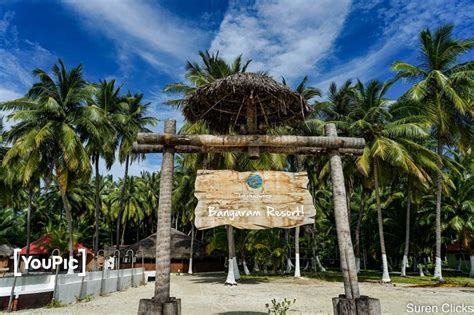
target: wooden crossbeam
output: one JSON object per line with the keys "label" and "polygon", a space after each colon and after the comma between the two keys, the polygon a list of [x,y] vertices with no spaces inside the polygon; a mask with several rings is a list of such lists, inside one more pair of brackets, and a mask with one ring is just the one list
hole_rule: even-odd
{"label": "wooden crossbeam", "polygon": [[[248,152],[248,147],[227,147],[211,146],[209,147],[203,146],[179,145],[174,147],[175,153],[211,153],[234,152],[239,153]],[[327,153],[327,148],[317,147],[267,147],[258,147],[260,153],[266,152],[267,153],[280,153],[291,154],[314,155]],[[163,152],[164,145],[142,144],[134,143],[133,148],[133,153],[159,153]],[[338,150],[340,155],[363,155],[363,149],[342,148]]]}
{"label": "wooden crossbeam", "polygon": [[138,133],[137,143],[141,145],[189,146],[196,147],[205,147],[207,151],[211,147],[217,148],[220,147],[224,148],[243,147],[247,148],[250,147],[274,147],[285,148],[289,151],[298,150],[298,148],[349,149],[363,149],[366,141],[362,138],[320,136],[322,137],[283,135],[284,136],[262,135],[179,135],[148,133]]}

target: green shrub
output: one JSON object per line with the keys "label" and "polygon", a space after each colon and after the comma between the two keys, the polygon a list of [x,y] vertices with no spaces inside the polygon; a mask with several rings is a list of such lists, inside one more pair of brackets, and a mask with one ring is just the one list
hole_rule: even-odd
{"label": "green shrub", "polygon": [[53,298],[45,307],[48,308],[57,308],[65,306],[59,301]]}
{"label": "green shrub", "polygon": [[276,299],[272,299],[271,301],[271,305],[267,303],[265,306],[266,306],[268,313],[268,314],[281,315],[286,315],[289,310],[291,306],[291,305],[296,303],[296,299],[290,300],[289,300],[285,298],[281,301],[276,302],[278,301]]}

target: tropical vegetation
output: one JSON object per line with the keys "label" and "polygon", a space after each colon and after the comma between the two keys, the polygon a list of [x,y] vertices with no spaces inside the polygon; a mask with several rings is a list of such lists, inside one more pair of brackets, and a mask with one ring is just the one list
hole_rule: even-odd
{"label": "tropical vegetation", "polygon": [[[385,82],[374,80],[366,82],[351,79],[338,86],[333,82],[326,93],[308,85],[308,76],[293,88],[309,102],[313,112],[300,126],[283,126],[270,132],[322,136],[325,123],[335,123],[340,135],[365,138],[367,144],[361,156],[343,157],[350,225],[358,268],[377,270],[383,281],[388,283],[396,270],[403,276],[421,271],[442,280],[442,269],[447,267],[447,249],[455,243],[461,248],[455,258],[474,256],[474,96],[474,61],[465,59],[466,54],[474,45],[474,39],[455,39],[452,26],[448,25],[435,30],[422,30],[420,34],[420,63],[415,65],[400,61],[392,63],[393,77]],[[33,71],[36,81],[22,98],[0,103],[11,127],[0,126],[0,242],[23,247],[46,233],[57,239],[66,254],[73,255],[74,242],[78,241],[94,249],[133,243],[156,232],[160,179],[160,171],[130,175],[130,164],[145,157],[132,152],[132,145],[139,132],[147,132],[165,117],[148,117],[149,104],[142,93],[123,92],[115,80],[86,81],[81,65],[69,68],[60,59],[50,72],[39,69]],[[172,226],[205,243],[207,253],[218,252],[229,255],[228,269],[270,274],[290,272],[296,264],[295,276],[339,268],[339,263],[328,158],[324,156],[299,156],[262,153],[259,160],[252,160],[244,153],[179,154],[176,160],[173,194]],[[280,229],[250,231],[221,227],[200,231],[193,225],[195,201],[193,184],[198,169],[225,169],[239,170],[264,170],[307,171],[309,179],[309,189],[317,210],[315,224],[286,232]],[[247,72],[252,60],[244,61],[240,56],[228,64],[219,53],[199,52],[200,62],[187,62],[185,81],[169,84],[163,92],[174,96],[165,104],[183,109],[184,100],[200,86],[235,73]],[[204,123],[185,123],[179,133],[217,133]],[[397,99],[388,98],[391,87],[402,82],[411,86]],[[116,178],[106,174],[115,162],[123,165],[123,176]]]}

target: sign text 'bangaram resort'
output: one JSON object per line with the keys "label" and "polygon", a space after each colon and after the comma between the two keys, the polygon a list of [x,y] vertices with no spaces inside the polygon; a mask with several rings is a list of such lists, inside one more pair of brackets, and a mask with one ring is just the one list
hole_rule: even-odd
{"label": "sign text 'bangaram resort'", "polygon": [[306,172],[294,173],[271,171],[247,172],[241,172],[225,170],[200,170],[198,174],[195,186],[195,192],[198,202],[195,213],[196,217],[195,224],[198,229],[205,229],[223,225],[231,225],[237,228],[248,229],[260,229],[277,227],[287,228],[314,223],[315,210],[310,193],[307,189],[308,181]]}

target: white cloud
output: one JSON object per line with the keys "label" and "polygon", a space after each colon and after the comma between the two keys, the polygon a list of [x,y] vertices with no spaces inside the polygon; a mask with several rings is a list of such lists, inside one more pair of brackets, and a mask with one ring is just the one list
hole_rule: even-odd
{"label": "white cloud", "polygon": [[[22,94],[21,94],[16,91],[7,89],[0,87],[0,102],[16,99],[22,96]],[[7,119],[7,115],[8,116],[10,112],[4,111],[0,111],[0,118],[2,118],[3,123],[3,127],[5,130],[9,130],[13,124],[12,122]]]}
{"label": "white cloud", "polygon": [[[147,100],[151,102],[148,115],[159,119],[159,124],[151,129],[155,132],[163,132],[163,122],[168,119],[172,119],[176,120],[177,128],[177,132],[183,126],[184,122],[184,118],[182,114],[180,109],[163,104],[168,100],[178,97],[177,95],[167,94],[160,92],[151,92],[151,93]],[[154,90],[158,91],[162,91],[162,88],[155,88]]]}
{"label": "white cloud", "polygon": [[[21,39],[16,28],[12,23],[15,14],[8,10],[0,19],[0,102],[18,98],[25,94],[28,88],[33,84],[34,80],[31,72],[34,68],[48,66],[48,68],[55,58],[50,52],[37,43],[26,39]],[[4,128],[8,130],[12,123],[4,118]],[[0,111],[0,116],[6,116],[8,113]]]}
{"label": "white cloud", "polygon": [[[412,50],[414,55],[406,57],[417,63],[416,55],[419,43],[418,38],[419,32],[424,28],[428,27],[433,31],[440,25],[448,23],[455,23],[455,35],[461,38],[474,37],[474,2],[467,0],[456,0],[452,1],[434,0],[417,1],[403,0],[392,0],[387,7],[375,9],[378,12],[369,12],[369,14],[378,14],[380,19],[384,22],[381,38],[370,47],[365,55],[353,58],[342,64],[332,64],[332,70],[323,75],[315,85],[325,91],[332,81],[340,83],[350,78],[359,78],[363,81],[378,77],[382,73],[386,73],[391,63],[395,61],[396,54],[403,50]],[[365,9],[371,9],[380,3],[374,0],[372,5]]]}
{"label": "white cloud", "polygon": [[211,44],[211,50],[219,50],[225,58],[231,59],[242,53],[246,59],[253,59],[250,69],[268,71],[277,78],[284,76],[290,80],[301,77],[311,72],[315,65],[330,53],[334,43],[343,26],[346,17],[350,9],[350,0],[325,0],[315,1],[293,0],[285,0],[283,1],[258,1],[253,5],[243,6],[238,2],[231,4],[223,19],[218,33]]}
{"label": "white cloud", "polygon": [[23,91],[33,83],[33,78],[31,72],[34,68],[49,64],[56,58],[50,52],[37,43],[26,39],[20,39],[16,27],[11,23],[14,17],[14,13],[8,10],[0,20],[0,88],[12,91]]}
{"label": "white cloud", "polygon": [[0,102],[16,99],[21,97],[22,95],[22,94],[14,90],[7,89],[2,87],[0,87]]}
{"label": "white cloud", "polygon": [[176,67],[182,68],[186,59],[194,55],[200,47],[204,47],[208,40],[208,35],[187,20],[181,19],[166,10],[157,3],[150,5],[148,1],[115,0],[75,1],[67,0],[63,2],[80,16],[80,21],[85,23],[91,32],[101,32],[116,43],[120,59],[126,59],[125,54],[132,53],[139,56],[156,68],[173,75],[177,74]]}

